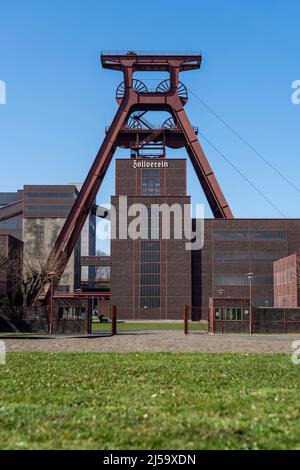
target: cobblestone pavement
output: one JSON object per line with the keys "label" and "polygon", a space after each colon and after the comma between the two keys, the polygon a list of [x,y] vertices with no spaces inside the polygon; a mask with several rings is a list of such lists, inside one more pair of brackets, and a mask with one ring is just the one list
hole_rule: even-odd
{"label": "cobblestone pavement", "polygon": [[293,353],[292,344],[294,340],[300,340],[300,335],[256,335],[252,336],[232,335],[217,335],[211,336],[202,332],[191,332],[188,336],[184,336],[183,331],[149,330],[139,331],[123,332],[114,337],[106,335],[101,336],[91,335],[87,337],[40,337],[0,338],[5,341],[7,351],[30,351],[61,352],[65,351],[118,352],[210,352],[214,353],[221,352],[269,353],[280,352]]}

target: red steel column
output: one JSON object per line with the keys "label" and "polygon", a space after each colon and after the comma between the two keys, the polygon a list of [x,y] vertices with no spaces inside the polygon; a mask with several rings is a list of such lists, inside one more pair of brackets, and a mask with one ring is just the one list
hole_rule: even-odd
{"label": "red steel column", "polygon": [[189,306],[187,305],[185,305],[184,312],[184,334],[187,335],[189,333],[188,328],[189,311]]}
{"label": "red steel column", "polygon": [[116,335],[117,333],[116,323],[117,315],[117,310],[115,304],[112,308],[112,335]]}
{"label": "red steel column", "polygon": [[230,219],[234,218],[233,214],[221,189],[210,165],[184,109],[180,102],[174,106],[176,107],[171,106],[178,122],[185,136],[187,143],[187,150],[194,168],[214,216],[217,218]]}

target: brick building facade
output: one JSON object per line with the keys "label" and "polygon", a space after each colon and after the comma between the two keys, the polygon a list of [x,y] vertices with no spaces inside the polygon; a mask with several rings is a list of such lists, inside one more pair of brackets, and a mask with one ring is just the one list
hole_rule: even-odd
{"label": "brick building facade", "polygon": [[[175,203],[183,210],[184,204],[190,204],[190,197],[186,195],[186,159],[172,159],[156,161],[141,159],[117,159],[116,164],[116,195],[111,198],[112,206],[116,208],[116,220],[122,223],[124,215],[120,213],[121,196],[127,196],[127,208],[134,204],[143,204],[147,209],[146,225],[141,227],[141,239],[120,239],[120,225],[111,228],[116,230],[116,238],[111,239],[111,304],[117,306],[120,318],[143,319],[182,319],[184,305],[191,305],[191,252],[185,249],[185,239],[175,239],[174,232],[171,226],[170,239],[162,239],[162,218],[154,210],[150,214],[150,206],[165,204],[171,206]],[[129,227],[134,218],[132,215],[125,224],[125,228]],[[146,238],[152,229],[152,239]]]}

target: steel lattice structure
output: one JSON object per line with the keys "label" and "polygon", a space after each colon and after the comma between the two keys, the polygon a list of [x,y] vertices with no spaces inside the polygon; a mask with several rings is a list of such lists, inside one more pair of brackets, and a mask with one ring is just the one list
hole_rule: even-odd
{"label": "steel lattice structure", "polygon": [[[177,148],[185,147],[190,158],[213,214],[215,218],[229,219],[234,217],[225,198],[197,137],[197,130],[192,126],[186,113],[184,107],[188,99],[187,89],[183,83],[179,81],[179,73],[200,68],[202,58],[201,54],[196,53],[176,54],[152,54],[129,52],[127,53],[101,53],[101,61],[103,68],[123,72],[123,81],[119,86],[116,93],[116,100],[119,106],[115,116],[110,126],[106,128],[106,135],[87,176],[80,192],[58,237],[50,256],[56,261],[63,260],[65,267],[75,246],[86,219],[94,203],[95,199],[117,147],[129,148],[133,151],[132,156],[141,157],[141,150],[146,149],[148,153],[155,149],[159,148],[163,151],[159,156],[163,158],[165,154],[164,147]],[[169,72],[169,79],[162,81],[154,91],[149,91],[143,82],[133,78],[133,73],[147,71]],[[172,116],[159,128],[153,128],[144,117],[146,111],[166,111]],[[49,296],[49,292],[43,295],[45,301]]]}

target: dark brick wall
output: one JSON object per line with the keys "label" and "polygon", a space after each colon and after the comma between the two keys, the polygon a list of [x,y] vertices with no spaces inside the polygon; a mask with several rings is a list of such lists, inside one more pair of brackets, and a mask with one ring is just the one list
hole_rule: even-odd
{"label": "dark brick wall", "polygon": [[[20,333],[29,333],[48,334],[48,307],[29,308],[19,307],[0,307],[0,332],[3,333],[9,332]],[[53,334],[83,334],[87,333],[86,328],[88,323],[84,320],[59,320],[55,319],[53,323]]]}
{"label": "dark brick wall", "polygon": [[[257,280],[262,276],[271,278],[271,282],[267,285],[260,284],[258,280],[253,287],[253,305],[263,307],[272,307],[274,300],[273,273],[273,262],[271,258],[271,254],[278,254],[278,258],[291,254],[300,249],[300,219],[241,219],[227,220],[205,219],[204,245],[202,250],[192,252],[192,316],[194,320],[208,319],[208,309],[209,297],[217,297],[219,288],[223,290],[222,297],[249,297],[249,285],[243,285],[232,286],[226,285],[218,285],[219,276],[244,276],[249,272],[253,272]],[[248,233],[248,235],[235,240],[219,240],[214,233],[219,230]],[[217,258],[219,252],[225,252],[247,255],[247,259],[222,262]],[[284,237],[280,239],[259,239],[254,233],[284,231]],[[259,260],[257,256],[263,257],[269,255],[270,259],[266,261]]]}
{"label": "dark brick wall", "polygon": [[[140,308],[140,282],[141,240],[122,240],[116,239],[111,241],[111,305],[116,305],[119,318],[130,319],[183,319],[184,304],[191,305],[191,253],[185,249],[186,240],[161,240],[160,308]],[[160,204],[164,203],[171,205],[178,202],[181,206],[190,203],[190,198],[186,196],[186,161],[180,159],[176,160],[168,159],[168,168],[161,168],[160,173],[161,196],[141,196],[141,169],[133,167],[134,160],[122,159],[116,161],[116,190],[117,196],[112,197],[112,203],[117,209],[118,216],[118,195],[128,195],[128,206],[134,203],[142,203],[148,207],[152,204]]]}
{"label": "dark brick wall", "polygon": [[[300,333],[300,309],[266,308],[253,308],[253,317],[252,330],[254,334],[275,334],[296,333]],[[215,333],[219,334],[224,333],[249,333],[249,321],[215,321],[214,324],[215,328],[214,329]]]}
{"label": "dark brick wall", "polygon": [[45,307],[34,308],[12,307],[0,307],[0,332],[25,332],[44,333],[48,333],[48,309]]}

